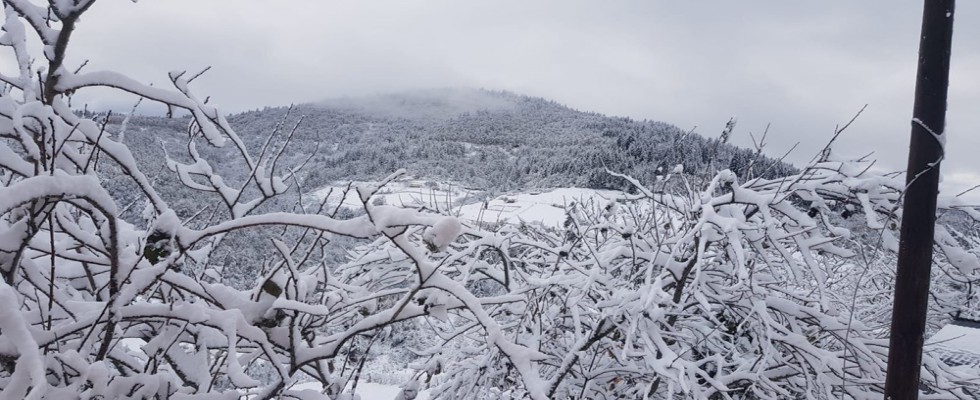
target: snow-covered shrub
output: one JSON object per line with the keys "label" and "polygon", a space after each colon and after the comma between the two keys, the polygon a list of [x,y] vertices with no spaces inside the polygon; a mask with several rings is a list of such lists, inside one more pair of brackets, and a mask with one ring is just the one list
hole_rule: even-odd
{"label": "snow-covered shrub", "polygon": [[[437,332],[446,343],[459,342],[454,352],[432,350],[431,359],[441,365],[436,391],[448,398],[643,398],[876,399],[882,396],[888,347],[888,326],[903,182],[869,172],[867,162],[824,159],[803,170],[800,174],[772,180],[754,179],[741,184],[731,171],[722,171],[703,188],[682,193],[653,192],[634,181],[640,193],[599,206],[584,204],[571,208],[563,233],[515,227],[494,233],[466,232],[467,241],[438,265],[459,282],[494,281],[501,289],[488,311],[504,330],[498,334],[535,351],[519,357],[483,343],[488,334],[470,318],[439,310]],[[968,234],[940,228],[930,321],[937,326],[972,293],[962,288],[980,282],[979,250]],[[925,349],[922,390],[949,398],[974,398],[978,371],[944,365]],[[980,220],[977,210],[945,198],[942,205]],[[487,257],[479,247],[491,248],[503,257]],[[419,366],[422,376],[433,373],[425,362]],[[424,305],[443,304],[425,298]]]}
{"label": "snow-covered shrub", "polygon": [[[372,293],[373,281],[337,281],[327,263],[337,254],[321,250],[338,236],[361,239],[388,238],[419,258],[426,247],[445,248],[462,229],[452,218],[370,203],[371,196],[379,187],[357,187],[365,212],[344,217],[322,204],[318,212],[266,212],[258,207],[295,188],[298,165],[283,166],[281,160],[294,130],[277,125],[262,147],[251,152],[218,110],[194,94],[190,85],[201,73],[171,72],[167,88],[143,84],[113,71],[85,72],[66,57],[72,32],[94,0],[50,2],[43,7],[26,0],[4,0],[1,45],[20,67],[13,76],[0,74],[0,300],[0,398],[218,398],[339,397],[349,377],[336,364],[357,358],[336,359],[362,343],[388,324],[425,313],[407,294],[398,308],[378,309],[378,299],[393,293]],[[122,140],[127,123],[109,124],[110,117],[90,119],[70,108],[72,94],[99,88],[131,93],[141,101],[163,103],[175,114],[188,114],[186,154],[169,154],[164,162],[184,186],[210,197],[210,204],[189,216],[178,217],[153,178],[147,176]],[[272,229],[270,250],[251,262],[265,267],[241,290],[225,282],[229,265],[211,263],[211,254],[221,249],[226,234],[247,229]],[[208,145],[235,156],[245,174],[231,178],[217,174]],[[315,379],[325,388],[322,392],[291,390],[294,381]],[[440,287],[457,290],[476,308],[480,303],[454,283]],[[412,242],[404,232],[428,231],[427,241]],[[436,267],[425,264],[420,276],[432,274]],[[123,214],[143,217],[122,219]]]}

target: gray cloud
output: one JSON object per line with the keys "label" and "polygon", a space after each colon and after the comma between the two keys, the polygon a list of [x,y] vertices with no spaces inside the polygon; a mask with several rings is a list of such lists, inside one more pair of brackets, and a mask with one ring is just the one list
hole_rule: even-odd
{"label": "gray cloud", "polygon": [[[902,170],[907,152],[921,6],[915,2],[789,2],[772,0],[748,2],[584,1],[401,1],[341,2],[337,1],[181,0],[130,2],[101,0],[83,20],[75,40],[74,62],[90,57],[92,69],[113,68],[148,82],[164,83],[166,71],[214,67],[196,86],[229,111],[347,96],[436,87],[461,86],[501,89],[550,98],[578,109],[669,122],[710,135],[718,133],[731,115],[740,117],[736,144],[749,145],[748,131],[760,134],[771,123],[768,152],[778,154],[801,142],[789,161],[806,163],[837,126],[845,122],[866,103],[869,108],[838,143],[837,152],[856,155],[875,151],[883,170]],[[948,116],[949,145],[944,190],[950,193],[980,183],[980,112],[980,2],[959,2]],[[123,99],[88,97],[92,107],[119,107]],[[980,192],[970,198],[980,202]]]}

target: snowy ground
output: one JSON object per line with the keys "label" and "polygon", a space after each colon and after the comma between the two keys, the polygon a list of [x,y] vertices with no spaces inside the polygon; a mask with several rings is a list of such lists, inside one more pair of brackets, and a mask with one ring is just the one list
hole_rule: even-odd
{"label": "snowy ground", "polygon": [[925,351],[930,352],[955,365],[964,365],[976,367],[980,367],[980,324],[972,322],[954,322],[945,326],[926,341]]}
{"label": "snowy ground", "polygon": [[574,188],[560,188],[546,191],[526,193],[519,193],[500,196],[483,202],[477,202],[464,205],[458,210],[458,216],[465,222],[471,222],[492,224],[501,223],[518,224],[523,223],[540,225],[546,227],[559,227],[566,220],[566,211],[573,203],[587,207],[601,207],[618,197],[620,193],[615,191]]}
{"label": "snowy ground", "polygon": [[980,326],[975,327],[971,326],[965,326],[954,324],[948,324],[938,332],[927,340],[927,344],[937,345],[965,352],[970,352],[980,357]]}
{"label": "snowy ground", "polygon": [[[400,387],[392,385],[386,385],[361,381],[358,385],[354,394],[360,396],[360,400],[393,400],[399,392]],[[313,390],[319,392],[322,386],[315,382],[296,384],[292,390]],[[421,391],[416,398],[416,400],[429,400],[429,395],[427,391]]]}
{"label": "snowy ground", "polygon": [[[468,202],[485,195],[483,191],[465,188],[457,184],[422,180],[403,180],[389,183],[374,196],[371,201],[385,204],[416,208],[423,207],[442,212],[453,210]],[[344,207],[361,208],[361,202],[355,190],[351,189],[344,196],[347,183],[339,183],[318,189],[310,194],[311,200],[322,201],[328,194],[327,205],[334,206],[342,201]],[[354,182],[352,188],[358,185],[376,185],[378,182]]]}
{"label": "snowy ground", "polygon": [[[547,227],[558,227],[564,222],[567,208],[573,203],[590,207],[600,207],[621,196],[621,192],[578,188],[564,188],[508,194],[490,198],[484,190],[466,188],[459,184],[418,180],[405,180],[391,183],[381,190],[372,201],[386,204],[413,207],[423,207],[457,216],[465,223],[493,224],[504,223],[516,224],[520,223],[537,224]],[[340,204],[345,185],[332,185],[317,190],[311,193],[311,198],[320,201],[329,194],[328,205]],[[360,208],[360,201],[353,189],[343,199],[344,207]]]}

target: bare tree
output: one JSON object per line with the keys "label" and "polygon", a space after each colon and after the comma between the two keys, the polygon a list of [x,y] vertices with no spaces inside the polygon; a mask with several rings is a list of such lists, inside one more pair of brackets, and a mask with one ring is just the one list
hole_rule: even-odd
{"label": "bare tree", "polygon": [[[67,48],[78,21],[95,1],[58,1],[42,7],[25,0],[4,1],[3,44],[20,66],[16,76],[0,75],[0,181],[0,268],[4,277],[0,292],[7,306],[0,320],[0,346],[3,360],[2,395],[11,398],[43,398],[71,392],[86,397],[194,397],[220,392],[235,399],[243,394],[256,398],[311,396],[289,388],[300,379],[316,379],[325,387],[317,396],[335,396],[346,388],[331,361],[352,338],[396,321],[425,314],[411,299],[425,284],[452,292],[492,331],[500,328],[482,312],[486,299],[477,299],[452,281],[440,278],[436,265],[427,259],[427,246],[444,247],[459,234],[460,224],[453,218],[369,203],[378,186],[355,187],[366,214],[339,220],[322,205],[318,214],[256,213],[258,205],[291,189],[297,169],[277,165],[292,132],[276,129],[257,156],[251,153],[220,112],[192,92],[191,84],[201,73],[170,73],[170,89],[146,85],[112,71],[82,72],[66,65]],[[215,207],[226,208],[228,217],[180,221],[125,145],[113,139],[121,134],[107,122],[81,118],[68,106],[73,93],[107,87],[189,114],[187,155],[191,162],[166,161],[185,186],[212,195]],[[315,250],[328,243],[333,234],[367,239],[383,236],[417,260],[414,286],[405,284],[397,307],[375,313],[359,312],[373,298],[397,292],[374,293],[368,288],[334,281],[324,261],[315,257]],[[294,243],[276,242],[265,271],[251,290],[240,291],[221,283],[221,273],[208,260],[228,232],[269,226],[294,227],[300,238]],[[145,227],[120,219],[120,205],[100,181],[99,163],[111,163],[134,183],[147,206]],[[248,173],[244,181],[232,182],[217,174],[210,161],[197,150],[199,144],[221,147],[230,144]],[[506,352],[519,352],[525,348],[500,338],[490,341]],[[419,229],[426,230],[426,245],[409,241],[408,236]],[[272,372],[270,380],[258,380],[247,371],[263,368]]]}

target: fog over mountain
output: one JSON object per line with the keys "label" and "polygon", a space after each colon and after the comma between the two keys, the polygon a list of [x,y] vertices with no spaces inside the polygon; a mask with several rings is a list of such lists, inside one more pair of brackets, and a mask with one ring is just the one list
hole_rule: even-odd
{"label": "fog over mountain", "polygon": [[[650,185],[683,164],[684,171],[694,177],[705,177],[717,170],[732,169],[739,177],[781,174],[793,169],[751,149],[737,148],[721,142],[717,136],[708,138],[659,121],[640,121],[574,110],[549,100],[510,93],[468,89],[437,89],[366,97],[333,99],[315,103],[248,111],[230,116],[229,122],[256,152],[279,125],[274,143],[279,143],[295,129],[283,155],[281,165],[296,166],[308,161],[301,176],[304,188],[313,189],[340,180],[377,180],[402,167],[414,176],[437,180],[448,180],[496,193],[531,188],[575,186],[602,189],[629,189],[629,182],[608,172],[626,173]],[[183,118],[133,117],[124,140],[147,160],[161,160],[165,146],[173,157],[183,153],[187,120]],[[228,177],[246,173],[233,163],[218,163],[214,166]],[[200,148],[202,152],[219,159],[236,155],[222,149]],[[161,164],[160,179],[171,179]]]}
{"label": "fog over mountain", "polygon": [[[751,147],[748,131],[759,133],[770,123],[771,152],[781,154],[799,141],[799,148],[786,158],[794,164],[806,163],[827,140],[837,124],[843,124],[866,103],[869,107],[839,142],[839,151],[856,157],[875,150],[876,167],[888,172],[903,170],[906,164],[921,11],[920,2],[869,1],[834,4],[773,1],[745,2],[673,2],[505,1],[483,2],[419,1],[339,2],[278,2],[274,5],[254,0],[171,0],[159,2],[99,1],[77,31],[67,65],[76,66],[89,59],[87,70],[116,69],[142,82],[168,88],[167,71],[213,69],[192,84],[223,111],[234,113],[252,108],[311,102],[330,96],[355,96],[436,87],[486,87],[546,98],[580,109],[618,116],[665,121],[710,136],[732,116],[739,116],[740,130],[731,143]],[[960,1],[956,10],[947,119],[950,148],[943,164],[943,193],[952,195],[980,183],[980,166],[970,149],[980,148],[980,113],[980,78],[980,1]],[[92,109],[128,110],[134,98],[105,91],[78,94],[77,103],[89,102]],[[14,71],[11,58],[0,58],[0,71]],[[140,111],[155,111],[162,108],[144,101]],[[980,204],[980,190],[968,197]]]}

